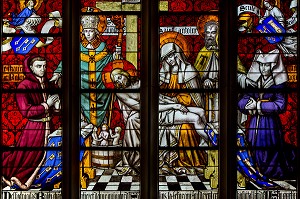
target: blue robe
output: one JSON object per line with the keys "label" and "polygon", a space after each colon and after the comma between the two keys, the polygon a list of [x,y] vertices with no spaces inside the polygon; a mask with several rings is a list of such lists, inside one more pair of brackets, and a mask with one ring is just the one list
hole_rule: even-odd
{"label": "blue robe", "polygon": [[[61,147],[62,141],[62,136],[53,136],[48,139],[48,142],[47,147],[53,147],[53,150],[47,150],[46,152],[46,156],[44,164],[41,167],[37,175],[35,180],[32,185],[31,188],[50,188],[54,186],[56,184],[62,181],[63,174],[62,167],[62,151],[56,149],[55,147]],[[84,146],[84,138],[80,136],[80,140],[81,146]],[[83,155],[84,151],[82,150],[79,155],[79,159],[81,162]]]}
{"label": "blue robe", "polygon": [[[260,93],[250,93],[246,94],[239,100],[238,105],[240,111],[245,114],[250,114],[248,110],[244,109],[246,105],[251,96],[255,100],[259,99],[261,102],[261,111],[257,111],[252,116],[251,114],[250,124],[248,128],[247,141],[252,149],[252,155],[254,163],[259,169],[261,173],[269,178],[278,179],[285,178],[291,169],[292,169],[288,161],[288,154],[285,149],[285,145],[282,132],[282,126],[279,114],[284,112],[286,108],[286,102],[287,100],[285,94],[276,92],[272,93],[268,93],[267,88],[260,99]],[[282,89],[285,87],[285,83],[277,85],[273,85],[268,88],[272,89]]]}
{"label": "blue robe", "polygon": [[12,21],[10,21],[10,24],[14,26],[19,26],[23,24],[27,18],[31,16],[34,12],[35,13],[37,12],[33,9],[29,9],[28,7],[25,7],[17,16],[15,13],[11,13],[12,17]]}

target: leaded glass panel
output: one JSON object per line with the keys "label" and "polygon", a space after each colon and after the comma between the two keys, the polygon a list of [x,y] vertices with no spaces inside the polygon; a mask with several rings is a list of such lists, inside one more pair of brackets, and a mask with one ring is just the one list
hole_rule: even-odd
{"label": "leaded glass panel", "polygon": [[62,166],[62,133],[63,129],[62,114],[62,94],[61,90],[62,86],[62,25],[62,1],[52,1],[29,0],[23,1],[5,0],[1,2],[2,4],[2,13],[3,19],[1,37],[2,41],[1,52],[1,96],[2,100],[1,109],[1,127],[2,163],[1,167],[2,181],[2,198],[45,197],[61,196]]}
{"label": "leaded glass panel", "polygon": [[218,196],[219,171],[218,154],[219,116],[219,79],[220,75],[219,70],[219,47],[218,1],[174,1],[160,1],[160,54],[159,83],[160,87],[159,96],[159,130],[158,134],[159,138],[159,192],[160,198],[177,197],[210,194],[213,198]]}
{"label": "leaded glass panel", "polygon": [[296,166],[297,158],[296,154],[297,138],[296,134],[298,130],[297,125],[297,71],[298,66],[297,55],[297,31],[298,27],[296,10],[297,6],[297,1],[279,1],[264,0],[260,1],[238,1],[238,6],[237,10],[238,18],[238,45],[237,80],[239,89],[237,110],[238,108],[238,119],[237,144],[238,148],[237,157],[238,178],[237,189],[237,198],[243,198],[245,195],[253,197],[258,193],[262,196],[295,198],[297,180],[296,182],[297,171]]}
{"label": "leaded glass panel", "polygon": [[[128,194],[138,196],[140,189],[140,98],[140,18],[139,14],[140,6],[140,1],[81,1],[82,5],[80,21],[80,68],[81,90],[81,136],[84,141],[82,145],[83,156],[80,163],[81,189],[81,197],[91,194],[95,191],[100,193],[97,195],[116,197]],[[105,15],[100,13],[105,11]]]}

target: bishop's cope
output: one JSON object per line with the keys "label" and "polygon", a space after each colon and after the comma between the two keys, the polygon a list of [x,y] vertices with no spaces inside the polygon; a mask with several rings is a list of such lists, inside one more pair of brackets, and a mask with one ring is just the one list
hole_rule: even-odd
{"label": "bishop's cope", "polygon": [[[113,55],[109,53],[106,47],[106,43],[101,42],[100,36],[106,27],[106,20],[105,16],[99,15],[83,15],[81,18],[81,26],[82,30],[81,37],[81,42],[80,46],[81,52],[80,56],[81,60],[81,89],[105,89],[105,86],[101,79],[101,72],[106,65],[113,60]],[[91,123],[96,126],[100,126],[105,116],[106,111],[109,105],[111,98],[111,93],[101,93],[91,92],[89,93],[82,93],[81,98],[81,104],[84,117]]]}

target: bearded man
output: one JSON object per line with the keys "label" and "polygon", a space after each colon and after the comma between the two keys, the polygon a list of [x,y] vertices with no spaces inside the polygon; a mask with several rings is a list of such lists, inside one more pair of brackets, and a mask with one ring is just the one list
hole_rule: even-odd
{"label": "bearded man", "polygon": [[[123,115],[125,126],[125,131],[123,140],[122,145],[124,147],[136,147],[136,150],[124,151],[122,155],[122,160],[116,165],[116,169],[120,175],[135,175],[140,173],[140,155],[138,147],[140,147],[140,94],[131,92],[132,93],[116,93],[118,103]],[[120,89],[140,89],[140,80],[136,77],[132,76],[126,71],[122,69],[116,68],[111,73],[111,79],[114,84],[115,88]]]}
{"label": "bearded man", "polygon": [[[198,71],[200,75],[201,81],[204,88],[210,89],[214,89],[218,88],[218,73],[219,69],[218,46],[217,40],[218,30],[218,23],[215,21],[208,21],[204,27],[204,39],[205,45],[199,52],[196,59],[194,66]],[[212,122],[216,125],[218,125],[219,118],[219,114],[218,95],[215,93],[208,95],[208,102],[206,99],[206,110],[211,110],[208,114],[208,122]]]}

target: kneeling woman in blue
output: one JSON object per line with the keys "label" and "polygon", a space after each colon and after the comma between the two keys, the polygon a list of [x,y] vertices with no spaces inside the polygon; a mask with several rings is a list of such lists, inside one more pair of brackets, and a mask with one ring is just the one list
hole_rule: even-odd
{"label": "kneeling woman in blue", "polygon": [[278,49],[276,49],[265,54],[259,50],[257,51],[251,66],[246,77],[256,83],[256,88],[259,92],[253,93],[247,93],[242,96],[238,103],[239,110],[250,117],[250,122],[246,136],[247,141],[252,150],[251,153],[254,163],[262,174],[272,179],[281,179],[286,178],[292,169],[290,164],[288,158],[292,152],[288,152],[285,150],[282,130],[282,126],[279,114],[285,112],[287,98],[283,90],[286,86],[286,82],[289,80]]}

